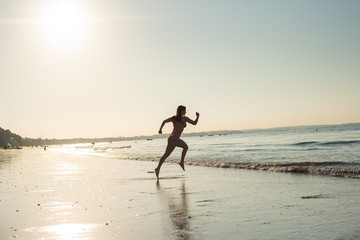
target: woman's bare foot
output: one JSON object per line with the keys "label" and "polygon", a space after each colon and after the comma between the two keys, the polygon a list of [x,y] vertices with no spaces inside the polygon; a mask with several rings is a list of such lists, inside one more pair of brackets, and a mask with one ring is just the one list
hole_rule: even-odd
{"label": "woman's bare foot", "polygon": [[156,167],[155,172],[157,179],[159,179],[159,169],[157,168]]}
{"label": "woman's bare foot", "polygon": [[180,162],[179,164],[184,171],[185,171],[184,162]]}

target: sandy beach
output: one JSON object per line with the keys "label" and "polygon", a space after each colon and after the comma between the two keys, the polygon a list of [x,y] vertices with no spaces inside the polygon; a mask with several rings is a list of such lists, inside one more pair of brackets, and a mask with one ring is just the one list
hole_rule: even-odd
{"label": "sandy beach", "polygon": [[161,179],[157,181],[153,170],[156,166],[155,162],[121,160],[57,152],[50,150],[34,149],[0,151],[0,239],[153,239],[360,239],[360,195],[359,180],[310,175],[278,173],[235,169],[225,169],[194,166],[186,166],[186,172],[182,171],[178,165],[165,163],[161,172]]}

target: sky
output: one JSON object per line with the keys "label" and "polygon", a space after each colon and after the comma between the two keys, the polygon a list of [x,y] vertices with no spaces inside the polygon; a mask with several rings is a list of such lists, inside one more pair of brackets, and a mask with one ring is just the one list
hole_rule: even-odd
{"label": "sky", "polygon": [[[43,138],[108,137],[149,135],[156,134],[163,120],[175,114],[176,107],[181,104],[187,106],[187,116],[194,119],[196,111],[200,113],[200,120],[197,126],[188,125],[185,132],[194,132],[220,130],[234,130],[302,125],[331,124],[360,122],[360,1],[308,0],[221,1],[201,0],[183,1],[137,0],[133,1],[109,0],[98,1],[92,0],[0,0],[0,99],[1,105],[0,126],[24,137]],[[164,129],[164,133],[170,133],[172,127],[168,124]]]}

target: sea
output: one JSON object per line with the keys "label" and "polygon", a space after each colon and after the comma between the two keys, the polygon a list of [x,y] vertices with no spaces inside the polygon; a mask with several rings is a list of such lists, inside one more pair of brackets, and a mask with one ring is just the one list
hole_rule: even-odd
{"label": "sea", "polygon": [[[225,168],[256,170],[268,171],[297,174],[313,174],[346,178],[355,178],[360,179],[360,123],[352,123],[349,124],[282,127],[278,128],[235,131],[212,132],[187,135],[183,135],[182,139],[188,144],[189,148],[185,161],[186,165]],[[137,140],[88,144],[75,144],[49,147],[55,150],[75,154],[88,155],[123,160],[136,160],[157,162],[165,151],[168,135],[164,134],[163,138],[145,138]],[[180,162],[182,148],[176,148],[166,162],[171,163]]]}

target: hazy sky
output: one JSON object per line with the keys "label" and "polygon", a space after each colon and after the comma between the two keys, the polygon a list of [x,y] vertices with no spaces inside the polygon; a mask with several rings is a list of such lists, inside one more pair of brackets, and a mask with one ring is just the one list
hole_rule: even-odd
{"label": "hazy sky", "polygon": [[[194,119],[196,110],[201,114],[199,123],[196,127],[188,125],[186,132],[234,129],[263,128],[296,125],[360,122],[360,1],[303,0],[263,1],[195,1],[160,1],[140,0],[136,1],[44,0],[0,0],[0,99],[1,103],[0,126],[26,137],[59,138],[149,135],[157,133],[162,120],[173,115],[179,103],[187,106],[187,115]],[[163,132],[171,132],[170,124]]]}

